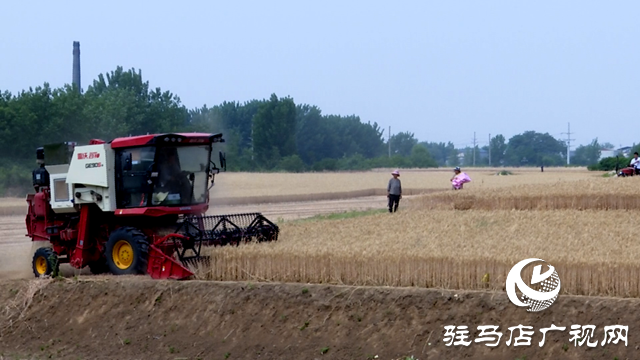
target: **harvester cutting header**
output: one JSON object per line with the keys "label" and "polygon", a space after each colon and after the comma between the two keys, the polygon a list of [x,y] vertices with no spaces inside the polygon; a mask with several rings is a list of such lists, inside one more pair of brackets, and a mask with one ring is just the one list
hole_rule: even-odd
{"label": "harvester cutting header", "polygon": [[148,135],[113,139],[110,143],[100,140],[91,140],[89,145],[79,146],[75,143],[63,143],[44,146],[36,151],[39,168],[33,171],[33,182],[35,193],[27,195],[28,211],[26,218],[27,235],[34,241],[47,241],[52,245],[39,248],[33,256],[33,271],[36,276],[51,275],[60,263],[68,263],[75,268],[81,269],[88,266],[94,274],[108,272],[118,275],[131,274],[148,274],[154,278],[184,279],[194,275],[187,265],[202,258],[201,251],[205,246],[234,245],[249,241],[276,241],[279,228],[259,213],[206,216],[209,205],[209,192],[220,169],[227,169],[224,153],[219,152],[219,168],[211,158],[214,146],[225,141],[221,134],[181,133]]}

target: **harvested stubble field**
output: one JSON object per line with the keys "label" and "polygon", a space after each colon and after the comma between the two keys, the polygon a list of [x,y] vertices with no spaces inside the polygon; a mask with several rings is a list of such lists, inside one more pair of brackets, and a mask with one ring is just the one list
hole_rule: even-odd
{"label": "harvested stubble field", "polygon": [[634,236],[640,199],[635,190],[640,183],[636,178],[624,179],[594,177],[587,179],[555,182],[433,193],[402,202],[400,213],[380,214],[348,219],[282,223],[280,240],[270,244],[252,244],[234,248],[218,248],[211,250],[213,266],[197,270],[201,278],[223,280],[278,281],[363,285],[410,286],[455,289],[483,289],[502,290],[508,270],[519,260],[533,257],[543,259],[554,265],[562,275],[562,294],[640,297],[640,264],[636,263],[640,252],[640,244]]}
{"label": "harvested stubble field", "polygon": [[624,178],[606,178],[599,177],[572,181],[559,181],[547,184],[523,184],[494,188],[471,188],[460,191],[439,192],[420,197],[418,201],[413,201],[412,206],[417,209],[492,210],[557,210],[562,209],[591,210],[635,210],[640,209],[640,177]]}
{"label": "harvested stubble field", "polygon": [[[372,171],[354,172],[287,173],[224,173],[217,175],[215,185],[212,189],[211,199],[218,199],[246,197],[278,197],[282,200],[288,197],[295,201],[299,195],[343,193],[373,189],[381,189],[385,191],[392,169],[381,169]],[[522,184],[553,184],[559,182],[567,182],[598,177],[603,173],[590,172],[583,168],[550,168],[541,173],[539,170],[528,168],[466,168],[462,169],[469,174],[473,181],[467,187],[476,189],[497,188]],[[401,170],[401,178],[403,189],[414,189],[447,190],[451,187],[449,180],[453,174],[451,169],[415,169]],[[503,170],[510,171],[515,175],[505,176],[496,176],[496,173]]]}

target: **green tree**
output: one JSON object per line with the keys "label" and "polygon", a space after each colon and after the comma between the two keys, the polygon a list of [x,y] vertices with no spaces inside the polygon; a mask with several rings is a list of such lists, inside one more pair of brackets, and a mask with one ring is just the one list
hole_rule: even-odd
{"label": "green tree", "polygon": [[563,154],[566,150],[566,146],[560,141],[554,138],[547,133],[542,134],[534,131],[528,131],[521,134],[516,135],[509,139],[505,153],[505,165],[516,166],[538,166],[542,165],[549,166],[556,166],[563,164]]}
{"label": "green tree", "polygon": [[305,169],[305,165],[301,158],[297,155],[291,155],[289,156],[283,157],[280,161],[278,166],[279,168],[288,172],[303,172]]}
{"label": "green tree", "polygon": [[596,137],[589,145],[582,145],[577,147],[574,155],[571,159],[572,164],[587,166],[588,165],[597,164],[599,160],[601,153],[601,147]]}
{"label": "green tree", "polygon": [[192,109],[188,111],[188,118],[187,122],[189,130],[197,132],[202,132],[219,133],[221,132],[226,135],[229,131],[229,129],[225,128],[221,117],[219,113],[215,111],[215,108],[209,108],[205,105],[204,107]]}
{"label": "green tree", "polygon": [[335,132],[331,131],[327,121],[322,116],[321,111],[317,106],[305,105],[297,105],[297,130],[296,139],[298,152],[302,160],[308,164],[312,164],[325,158],[336,157],[340,153],[336,151],[338,146]]}
{"label": "green tree", "polygon": [[76,87],[71,85],[65,85],[64,87],[53,90],[52,94],[53,116],[52,121],[59,132],[53,136],[59,140],[52,142],[63,141],[84,141],[88,140],[94,132],[89,126],[84,114],[84,110],[86,106],[86,97],[78,92]]}
{"label": "green tree", "polygon": [[238,102],[225,102],[210,109],[212,119],[216,121],[216,125],[224,131],[234,131],[238,137],[238,145],[241,150],[252,148],[252,122],[253,118],[257,112],[260,105],[266,103],[266,100],[252,100],[242,104]]}
{"label": "green tree", "polygon": [[426,147],[420,144],[416,144],[412,149],[410,158],[411,164],[414,167],[422,168],[437,167],[438,165],[436,161],[432,158],[429,152]]}
{"label": "green tree", "polygon": [[445,164],[450,157],[455,158],[456,151],[451,143],[441,143],[434,147],[418,146],[413,134],[408,132],[397,134],[392,138],[393,156],[388,157],[382,130],[377,123],[364,122],[356,115],[323,115],[318,106],[306,105],[296,106],[291,98],[279,98],[273,93],[269,99],[243,102],[226,102],[210,107],[204,106],[189,110],[182,105],[178,96],[151,86],[143,77],[141,70],[117,68],[113,71],[99,75],[83,94],[70,84],[53,90],[48,84],[17,93],[0,92],[0,150],[4,156],[0,158],[0,192],[9,187],[24,184],[29,187],[30,170],[33,166],[35,149],[46,144],[72,140],[85,145],[91,138],[100,138],[108,141],[116,137],[167,132],[200,132],[223,133],[225,137],[224,150],[227,154],[228,169],[234,171],[277,170],[281,168],[290,171],[336,169],[367,169],[373,166],[396,167],[420,166],[424,167],[435,166],[433,156],[437,153],[437,161]]}
{"label": "green tree", "polygon": [[428,151],[439,166],[445,166],[450,164],[450,158],[457,155],[457,151],[453,143],[449,142],[445,144],[444,142],[437,143],[433,142],[421,142],[419,143],[426,147]]}
{"label": "green tree", "polygon": [[53,103],[53,91],[47,82],[43,86],[39,86],[20,93],[14,97],[7,93],[3,97],[4,108],[0,113],[0,150],[5,160],[13,163],[28,159],[34,153],[36,148],[50,142],[54,139],[59,138],[62,134],[61,118],[56,113],[56,108]]}
{"label": "green tree", "polygon": [[344,157],[338,160],[337,164],[338,170],[368,170],[371,168],[371,164],[367,160],[362,154],[355,154],[348,157]]}
{"label": "green tree", "polygon": [[352,115],[348,116],[330,115],[325,117],[332,139],[335,139],[335,148],[331,150],[333,157],[349,157],[359,153],[366,158],[372,158],[383,154],[384,146],[384,142],[382,138],[382,132],[377,123],[371,124],[370,122],[362,123],[360,117]]}
{"label": "green tree", "polygon": [[402,156],[410,156],[413,148],[419,142],[415,138],[413,133],[407,132],[401,132],[391,136],[390,141],[392,154],[396,154]]}
{"label": "green tree", "polygon": [[286,98],[280,99],[274,94],[272,94],[270,100],[260,105],[256,114],[253,118],[252,128],[253,150],[256,157],[259,162],[272,164],[278,162],[282,156],[289,156],[297,153],[295,136],[296,134],[296,108],[292,98]]}
{"label": "green tree", "polygon": [[125,72],[122,67],[117,67],[117,69],[105,75],[101,74],[85,92],[86,104],[84,111],[84,117],[91,128],[93,136],[108,139],[120,136],[135,135],[148,133],[171,132],[186,128],[189,124],[189,115],[187,109],[180,103],[180,99],[168,91],[163,92],[160,88],[150,90],[149,83],[143,81],[141,71],[136,72],[134,68]]}
{"label": "green tree", "polygon": [[502,165],[504,162],[505,153],[507,146],[504,135],[499,134],[491,138],[490,143],[491,165],[497,166],[498,165]]}
{"label": "green tree", "polygon": [[458,156],[460,152],[458,149],[454,149],[454,151],[450,153],[447,159],[447,165],[450,166],[458,166],[460,165],[460,161],[459,156]]}

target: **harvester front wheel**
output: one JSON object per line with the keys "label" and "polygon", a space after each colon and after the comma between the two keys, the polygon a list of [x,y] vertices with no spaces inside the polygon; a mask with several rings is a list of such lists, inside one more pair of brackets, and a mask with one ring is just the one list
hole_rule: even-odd
{"label": "harvester front wheel", "polygon": [[106,262],[103,257],[103,259],[98,260],[88,265],[91,272],[93,274],[97,275],[106,273],[110,271],[108,266]]}
{"label": "harvester front wheel", "polygon": [[34,254],[32,264],[33,272],[36,277],[49,276],[53,274],[58,272],[58,257],[51,248],[45,247],[40,247]]}
{"label": "harvester front wheel", "polygon": [[147,269],[148,259],[148,241],[146,236],[140,230],[130,227],[121,227],[112,232],[106,245],[105,254],[109,270],[116,275],[139,274],[145,274]]}

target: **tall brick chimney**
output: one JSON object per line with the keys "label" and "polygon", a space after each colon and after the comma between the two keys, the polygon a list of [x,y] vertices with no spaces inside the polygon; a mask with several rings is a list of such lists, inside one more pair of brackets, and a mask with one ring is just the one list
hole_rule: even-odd
{"label": "tall brick chimney", "polygon": [[77,41],[73,41],[73,68],[72,83],[77,86],[79,93],[82,93],[80,78],[80,43]]}

